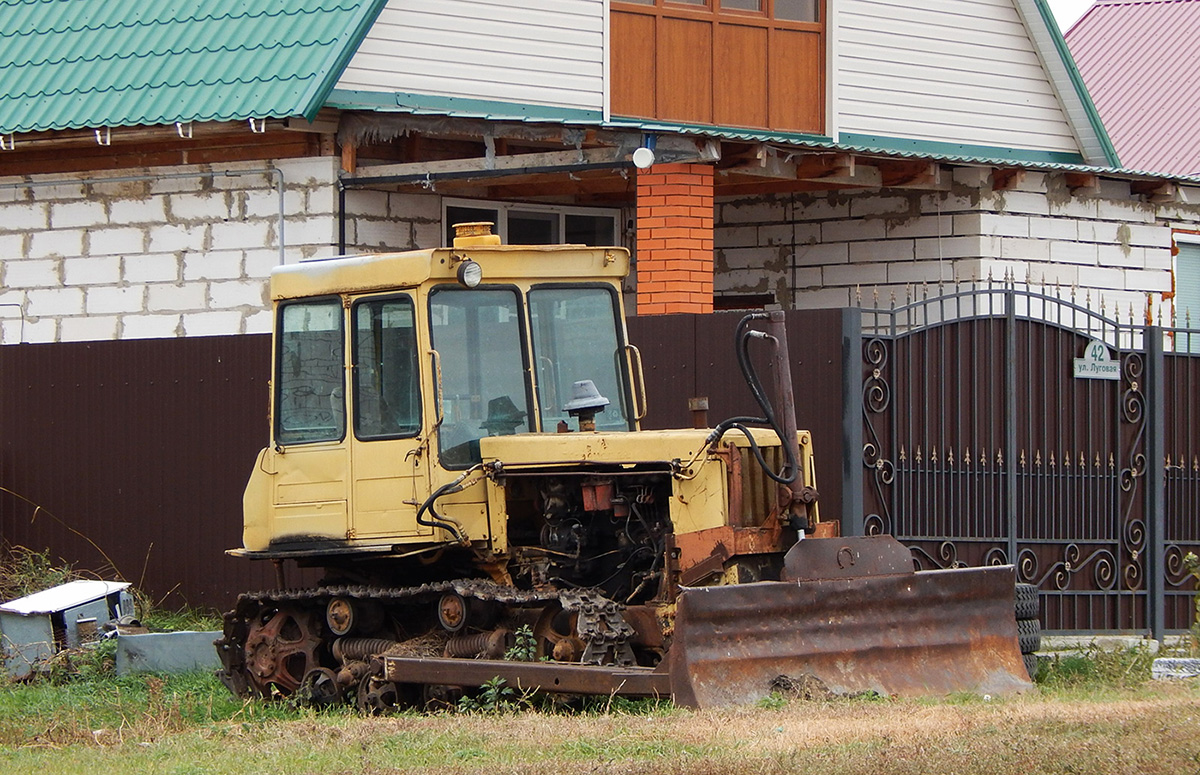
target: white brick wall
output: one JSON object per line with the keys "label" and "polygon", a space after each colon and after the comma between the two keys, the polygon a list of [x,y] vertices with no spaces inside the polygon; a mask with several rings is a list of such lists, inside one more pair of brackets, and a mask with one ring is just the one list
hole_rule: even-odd
{"label": "white brick wall", "polygon": [[[79,183],[41,182],[37,176],[27,179],[0,178],[0,303],[20,306],[0,307],[0,343],[266,333],[271,327],[267,281],[271,270],[280,263],[279,222],[280,198],[275,178],[260,161],[213,169],[203,166],[120,172],[120,177],[160,173],[171,177],[129,181],[79,176]],[[337,157],[277,161],[283,174],[284,262],[337,253]],[[440,196],[368,192],[347,193],[348,251],[395,250],[437,246],[442,242]]]}
{"label": "white brick wall", "polygon": [[[1156,294],[1171,289],[1171,227],[1194,228],[1200,219],[1200,189],[1188,189],[1176,204],[1152,204],[1131,193],[1128,181],[1103,180],[1099,191],[1072,193],[1060,173],[1028,171],[1011,189],[994,191],[991,170],[959,168],[952,171],[953,189],[946,192],[861,191],[802,194],[795,197],[794,217],[790,217],[792,198],[771,196],[718,200],[716,212],[717,293],[726,294],[762,293],[762,279],[787,275],[792,299],[785,290],[776,300],[796,307],[817,308],[861,291],[866,304],[877,293],[885,303],[894,294],[901,300],[917,286],[942,282],[975,282],[1012,276],[1018,281],[1074,288],[1081,302],[1089,294],[1097,307],[1102,300],[1111,312],[1118,304],[1125,315],[1131,302],[1143,310],[1147,292]],[[781,273],[771,263],[781,246],[791,254],[789,271]],[[793,242],[790,227],[802,226]]]}

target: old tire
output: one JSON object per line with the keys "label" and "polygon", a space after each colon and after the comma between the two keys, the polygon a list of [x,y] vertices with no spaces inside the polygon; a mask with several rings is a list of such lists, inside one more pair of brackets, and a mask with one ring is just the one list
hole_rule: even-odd
{"label": "old tire", "polygon": [[1015,588],[1015,616],[1018,620],[1029,619],[1037,619],[1040,613],[1039,606],[1038,589],[1034,584],[1018,583]]}
{"label": "old tire", "polygon": [[1018,635],[1020,650],[1023,655],[1028,655],[1033,654],[1040,649],[1041,642],[1041,633],[1040,622],[1036,619],[1017,619],[1018,631]]}
{"label": "old tire", "polygon": [[1037,656],[1034,654],[1024,654],[1023,657],[1025,668],[1031,680],[1035,680],[1038,670],[1039,664]]}

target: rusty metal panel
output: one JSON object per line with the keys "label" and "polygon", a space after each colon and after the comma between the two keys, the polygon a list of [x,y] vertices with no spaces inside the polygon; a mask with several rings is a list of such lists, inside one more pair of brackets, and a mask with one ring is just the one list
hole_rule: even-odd
{"label": "rusty metal panel", "polygon": [[1018,692],[1031,688],[1019,648],[1013,608],[1014,572],[1009,566],[811,581],[799,583],[772,582],[687,589],[680,597],[669,663],[675,702],[699,708],[750,704],[767,696],[782,676],[797,682],[811,675],[836,695],[872,691],[885,695],[936,695],[967,691],[992,694]]}
{"label": "rusty metal panel", "polygon": [[0,484],[12,493],[0,493],[0,523],[4,540],[62,558],[78,569],[128,580],[165,605],[228,606],[241,590],[275,586],[271,567],[224,556],[224,550],[241,545],[241,494],[257,451],[266,442],[270,339],[265,335],[240,336],[6,346],[0,349]]}
{"label": "rusty metal panel", "polygon": [[386,680],[401,683],[421,683],[476,687],[498,678],[503,679],[507,685],[521,691],[538,691],[595,695],[614,695],[644,697],[669,697],[670,681],[668,673],[647,667],[586,665],[560,662],[522,662],[506,660],[434,658],[383,656]]}

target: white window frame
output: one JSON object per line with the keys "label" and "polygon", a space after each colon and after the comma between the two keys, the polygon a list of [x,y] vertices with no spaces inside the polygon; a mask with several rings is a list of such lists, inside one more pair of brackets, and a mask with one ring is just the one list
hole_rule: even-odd
{"label": "white window frame", "polygon": [[498,215],[495,230],[504,244],[510,244],[508,224],[508,212],[515,210],[523,212],[552,214],[558,216],[558,235],[565,235],[565,218],[569,215],[580,215],[611,218],[613,225],[613,242],[620,246],[622,237],[621,220],[622,212],[620,208],[555,205],[507,201],[442,197],[442,234],[447,234],[452,224],[448,222],[447,210],[451,207],[459,207],[496,210]]}

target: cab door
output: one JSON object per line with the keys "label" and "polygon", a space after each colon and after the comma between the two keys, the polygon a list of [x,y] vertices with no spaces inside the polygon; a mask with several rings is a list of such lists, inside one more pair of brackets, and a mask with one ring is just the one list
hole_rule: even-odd
{"label": "cab door", "polygon": [[351,367],[353,430],[350,441],[352,493],[351,535],[355,538],[414,538],[432,535],[432,527],[418,525],[415,514],[429,491],[429,458],[422,430],[422,401],[414,301],[407,293],[360,299],[351,306]]}
{"label": "cab door", "polygon": [[275,375],[273,401],[273,450],[267,456],[264,469],[271,473],[274,522],[271,528],[272,541],[345,540],[349,523],[348,483],[349,463],[346,416],[344,307],[339,297],[290,302],[280,306],[275,345]]}

